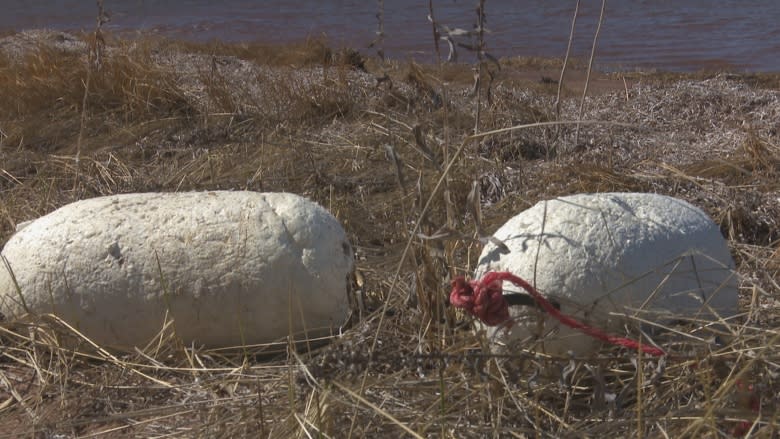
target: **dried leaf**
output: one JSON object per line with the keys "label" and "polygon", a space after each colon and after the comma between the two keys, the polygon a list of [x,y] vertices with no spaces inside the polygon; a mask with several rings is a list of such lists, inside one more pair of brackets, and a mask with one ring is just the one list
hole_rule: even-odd
{"label": "dried leaf", "polygon": [[416,236],[424,240],[433,240],[431,241],[454,239],[464,239],[463,235],[459,232],[445,225],[440,228],[435,232],[431,235],[426,235],[422,233],[418,233]]}
{"label": "dried leaf", "polygon": [[417,146],[423,154],[425,158],[429,160],[433,163],[437,170],[441,171],[442,170],[441,166],[432,150],[426,145],[423,135],[421,126],[418,124],[413,127],[413,133],[415,138],[415,142]]}
{"label": "dried leaf", "polygon": [[604,395],[606,387],[602,367],[594,367],[588,364],[584,364],[584,366],[594,379],[593,392],[593,406],[596,411],[604,410],[606,403]]}
{"label": "dried leaf", "polygon": [[392,146],[388,144],[383,144],[388,160],[392,161],[395,167],[397,181],[402,192],[406,192],[405,187],[405,182],[403,174],[403,163],[395,150]]}
{"label": "dried leaf", "polygon": [[467,203],[471,214],[475,222],[475,224],[477,235],[481,236],[482,226],[481,197],[480,183],[477,179],[472,181],[471,189],[467,197]]}
{"label": "dried leaf", "polygon": [[666,356],[661,356],[658,361],[658,364],[654,371],[650,381],[652,385],[656,386],[660,384],[661,379],[664,375],[666,367]]}
{"label": "dried leaf", "polygon": [[561,374],[560,382],[561,386],[566,387],[570,387],[570,378],[576,368],[576,364],[574,359],[570,359],[568,364],[562,369]]}
{"label": "dried leaf", "polygon": [[449,49],[449,54],[448,52],[447,62],[457,62],[458,57],[454,40],[450,37],[448,36],[444,36],[440,38],[444,40],[448,43]]}

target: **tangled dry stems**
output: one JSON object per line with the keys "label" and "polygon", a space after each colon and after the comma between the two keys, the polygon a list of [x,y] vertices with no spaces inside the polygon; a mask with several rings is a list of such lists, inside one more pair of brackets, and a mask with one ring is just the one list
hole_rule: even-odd
{"label": "tangled dry stems", "polygon": [[[84,108],[84,78],[89,67],[86,42],[74,36],[44,32],[13,35],[0,42],[0,237],[4,243],[17,223],[34,218],[79,198],[125,192],[220,189],[283,190],[304,194],[329,208],[345,225],[357,250],[356,310],[352,325],[326,343],[280,344],[216,350],[180,345],[170,324],[146,348],[123,354],[100,350],[52,315],[25,322],[4,322],[0,336],[0,436],[61,437],[145,436],[250,437],[396,437],[400,432],[423,437],[546,437],[615,436],[722,437],[741,427],[753,437],[777,436],[780,359],[778,355],[780,156],[777,128],[780,105],[776,77],[702,73],[685,77],[637,74],[596,78],[612,85],[589,97],[583,118],[612,122],[580,126],[580,144],[574,144],[574,125],[540,126],[486,136],[466,145],[445,177],[443,169],[474,125],[474,104],[468,66],[434,67],[356,59],[354,52],[332,52],[318,40],[290,47],[196,45],[149,39],[109,41],[100,70],[95,70]],[[447,281],[456,274],[469,274],[480,249],[473,218],[479,214],[486,232],[539,200],[574,192],[647,191],[681,197],[706,210],[719,224],[732,247],[741,280],[742,315],[728,322],[718,340],[697,321],[648,335],[671,353],[662,361],[607,347],[590,358],[556,358],[519,349],[508,354],[488,354],[487,341],[470,333],[468,321],[446,306]],[[482,131],[553,120],[554,88],[527,72],[548,69],[550,61],[502,60],[502,69],[491,85],[491,100],[481,102]],[[561,107],[561,119],[575,119],[579,106],[576,89],[568,89]],[[83,113],[87,114],[79,160],[73,156]],[[471,187],[479,189],[478,210],[468,204]],[[404,263],[398,264],[406,242],[412,243]],[[443,191],[433,193],[434,185],[444,177]],[[636,323],[628,331],[644,338]]]}

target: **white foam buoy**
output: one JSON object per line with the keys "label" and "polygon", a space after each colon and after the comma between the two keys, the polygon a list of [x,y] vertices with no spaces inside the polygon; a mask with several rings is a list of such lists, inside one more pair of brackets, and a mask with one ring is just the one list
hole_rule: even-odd
{"label": "white foam buoy", "polygon": [[293,193],[215,192],[125,194],[90,199],[71,203],[22,227],[5,245],[0,263],[0,311],[9,319],[28,312],[56,314],[98,343],[119,348],[146,345],[161,329],[167,311],[174,322],[175,333],[184,343],[217,347],[272,342],[293,333],[320,336],[338,330],[349,313],[348,278],[353,269],[353,253],[341,224],[322,207]]}
{"label": "white foam buoy", "polygon": [[[717,225],[701,210],[682,200],[656,194],[634,193],[602,193],[567,196],[541,202],[513,217],[493,235],[508,247],[509,253],[490,242],[482,251],[475,274],[478,279],[489,271],[508,271],[526,280],[546,296],[559,303],[563,312],[595,326],[621,335],[626,315],[652,319],[695,318],[710,320],[729,317],[737,313],[737,288],[733,259]],[[581,332],[564,326],[534,307],[512,306],[509,311],[514,323],[508,330],[505,326],[488,327],[488,335],[498,346],[515,343],[526,348],[558,355],[570,352],[580,355],[592,353],[599,343]],[[525,293],[505,281],[504,294]]]}

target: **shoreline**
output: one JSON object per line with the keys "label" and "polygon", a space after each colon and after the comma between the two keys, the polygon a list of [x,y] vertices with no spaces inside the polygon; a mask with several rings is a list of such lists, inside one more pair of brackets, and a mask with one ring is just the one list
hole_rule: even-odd
{"label": "shoreline", "polygon": [[[713,9],[700,1],[676,3],[651,2],[610,4],[607,9],[598,43],[597,62],[610,66],[638,66],[640,70],[657,69],[671,71],[721,70],[744,71],[763,71],[780,69],[771,33],[780,8],[775,2],[764,0],[748,3],[726,0]],[[115,2],[105,1],[103,12],[109,15],[103,31],[132,34],[138,31],[200,42],[218,39],[225,41],[251,41],[262,39],[285,44],[309,37],[329,36],[331,45],[353,47],[368,55],[363,49],[376,37],[378,4],[370,2],[302,3],[274,0],[261,3],[236,0],[213,4],[195,1],[161,2]],[[566,50],[574,10],[571,4],[497,1],[486,5],[487,21],[487,48],[496,56],[563,56]],[[402,60],[423,53],[433,53],[433,42],[427,1],[402,0],[384,4],[383,17],[385,53]],[[7,2],[6,19],[0,18],[0,28],[34,28],[47,26],[93,31],[98,11],[94,4],[67,0],[54,5],[38,5]],[[576,56],[588,58],[599,15],[599,4],[582,4],[577,18],[572,49]],[[471,3],[434,2],[434,16],[439,24],[468,31],[474,28],[475,13]]]}
{"label": "shoreline", "polygon": [[[377,50],[368,47],[368,43],[360,45],[341,44],[323,34],[313,34],[305,37],[286,41],[265,40],[258,38],[234,39],[206,38],[208,39],[188,38],[186,33],[175,33],[145,29],[115,29],[103,28],[102,33],[108,39],[131,41],[156,40],[201,47],[218,46],[246,46],[285,47],[305,44],[308,41],[319,41],[329,47],[342,50],[347,49],[356,51],[366,58],[377,58]],[[594,70],[605,74],[634,74],[645,73],[678,75],[682,76],[727,73],[743,75],[763,75],[780,74],[780,66],[777,70],[752,68],[748,66],[715,59],[700,61],[693,66],[682,67],[667,63],[656,65],[649,62],[632,63],[623,61],[602,61],[602,56],[597,49],[595,60]],[[94,33],[94,29],[43,28],[0,31],[0,38],[29,33],[48,32],[72,35],[83,39]],[[387,57],[388,61],[399,63],[413,62],[425,65],[437,64],[435,51],[432,46],[429,51],[412,53]],[[540,60],[540,64],[561,63],[564,57],[559,56],[515,55],[502,55],[497,59],[506,60]],[[460,49],[460,58],[466,58],[455,63],[459,65],[473,64],[477,61],[475,56],[464,49]],[[579,56],[573,56],[569,61],[580,68],[585,68],[589,59],[583,54]],[[447,44],[442,41],[441,48],[442,58],[447,59]]]}
{"label": "shoreline", "polygon": [[[228,42],[220,41],[196,42],[157,35],[141,34],[128,35],[109,33],[102,34],[109,46],[118,42],[171,46],[178,46],[179,50],[242,57],[254,51],[263,52],[267,55],[276,50],[283,52],[307,50],[306,46],[318,46],[319,50],[331,53],[351,53],[359,55],[364,61],[376,65],[380,63],[377,56],[347,47],[330,47],[326,38],[310,38],[286,44],[255,42]],[[625,90],[642,81],[659,81],[664,82],[688,79],[706,79],[721,75],[744,78],[758,87],[780,88],[780,71],[748,72],[730,68],[706,68],[694,71],[668,71],[650,68],[646,69],[606,70],[595,67],[591,73],[588,93],[595,95]],[[525,84],[557,87],[563,59],[552,57],[516,57],[499,57],[500,64],[510,72],[507,77]],[[39,43],[66,50],[74,50],[67,45],[83,45],[91,39],[92,32],[75,33],[48,29],[29,29],[0,36],[0,50],[20,50],[16,46],[24,46],[26,50]],[[572,93],[583,90],[587,76],[587,60],[574,58],[569,60],[564,81],[565,87]],[[461,72],[453,76],[466,77],[475,64],[476,58],[473,62],[441,63],[442,69]],[[386,59],[387,64],[395,69],[416,62],[408,59]],[[427,68],[439,68],[435,62],[418,64]],[[80,46],[84,51],[87,46]]]}

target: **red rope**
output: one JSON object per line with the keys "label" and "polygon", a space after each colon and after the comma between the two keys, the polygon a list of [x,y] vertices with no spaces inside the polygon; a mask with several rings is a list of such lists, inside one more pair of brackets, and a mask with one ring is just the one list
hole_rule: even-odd
{"label": "red rope", "polygon": [[644,345],[627,338],[610,335],[598,329],[585,324],[559,311],[534,288],[523,279],[508,272],[488,272],[479,280],[466,281],[462,276],[452,280],[452,290],[450,296],[450,302],[456,307],[465,309],[488,325],[511,324],[507,301],[503,298],[502,281],[509,281],[525,290],[536,300],[540,307],[563,324],[605,342],[635,350],[641,349],[644,353],[656,356],[662,356],[666,354],[663,350],[652,346]]}

